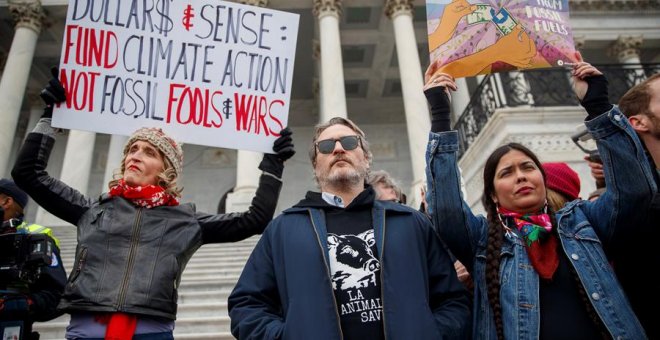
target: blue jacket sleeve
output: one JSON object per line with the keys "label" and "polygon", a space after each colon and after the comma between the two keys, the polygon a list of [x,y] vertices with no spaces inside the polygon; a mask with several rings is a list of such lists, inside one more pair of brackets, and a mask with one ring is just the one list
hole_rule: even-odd
{"label": "blue jacket sleeve", "polygon": [[634,232],[634,228],[641,224],[635,219],[644,215],[639,213],[649,206],[657,188],[653,175],[653,171],[640,140],[624,116],[615,105],[610,111],[586,122],[587,127],[597,143],[598,149],[604,165],[607,191],[598,199],[592,203],[585,204],[584,212],[606,248],[617,239],[617,232]]}
{"label": "blue jacket sleeve", "polygon": [[427,175],[427,196],[429,213],[432,218],[434,226],[455,257],[472,273],[474,257],[476,256],[478,243],[485,233],[488,224],[483,216],[475,216],[463,198],[460,188],[460,176],[457,163],[458,135],[456,131],[438,133],[430,133],[426,155],[427,165],[426,169]]}
{"label": "blue jacket sleeve", "polygon": [[231,332],[237,339],[281,339],[284,322],[283,318],[282,305],[278,291],[272,259],[268,230],[264,234],[253,251],[245,266],[237,284],[228,299],[228,306],[231,323]]}

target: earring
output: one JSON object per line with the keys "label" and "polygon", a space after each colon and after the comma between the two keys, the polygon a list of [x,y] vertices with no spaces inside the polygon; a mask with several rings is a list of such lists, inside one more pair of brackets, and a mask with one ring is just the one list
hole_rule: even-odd
{"label": "earring", "polygon": [[502,216],[499,212],[499,204],[498,207],[498,213],[497,213],[500,223],[504,229],[505,236],[510,239],[516,237],[518,237],[512,230],[511,228],[507,226],[505,222],[503,221]]}

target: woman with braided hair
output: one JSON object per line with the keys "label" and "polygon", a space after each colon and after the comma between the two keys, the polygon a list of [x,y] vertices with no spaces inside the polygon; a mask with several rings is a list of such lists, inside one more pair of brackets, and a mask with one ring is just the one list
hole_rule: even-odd
{"label": "woman with braided hair", "polygon": [[484,187],[482,202],[487,213],[486,217],[474,215],[462,198],[457,164],[458,134],[449,128],[449,90],[457,90],[452,77],[446,74],[435,74],[432,65],[427,72],[425,91],[432,113],[432,126],[427,152],[427,167],[429,212],[439,233],[452,252],[467,268],[475,282],[474,301],[473,339],[646,339],[645,334],[618,282],[606,256],[609,246],[629,223],[635,223],[635,211],[649,203],[656,188],[643,148],[634,131],[617,108],[608,103],[607,81],[600,71],[582,60],[578,52],[578,61],[572,71],[575,93],[588,114],[585,123],[596,140],[606,168],[608,192],[596,202],[577,200],[568,203],[558,211],[553,211],[547,200],[546,175],[537,156],[523,145],[510,143],[497,148],[487,159],[484,169]]}

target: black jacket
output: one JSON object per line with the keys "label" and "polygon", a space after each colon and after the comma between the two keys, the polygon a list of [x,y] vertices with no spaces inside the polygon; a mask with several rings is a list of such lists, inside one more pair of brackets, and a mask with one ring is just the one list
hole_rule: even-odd
{"label": "black jacket", "polygon": [[115,312],[115,311],[176,319],[177,291],[183,269],[194,253],[202,244],[238,241],[262,232],[273,216],[282,182],[270,175],[262,175],[256,194],[247,212],[216,215],[196,212],[194,204],[182,204],[178,206],[162,206],[149,209],[141,208],[122,198],[103,195],[97,199],[91,199],[47,174],[45,170],[54,141],[52,137],[32,132],[27,138],[20,152],[12,173],[15,182],[39,204],[54,215],[78,227],[78,242],[75,261],[59,307],[65,311]]}
{"label": "black jacket", "polygon": [[[233,336],[241,339],[343,339],[339,312],[332,285],[326,218],[327,204],[318,203],[318,193],[308,193],[306,199],[281,214],[270,223],[248,260],[237,284],[227,300]],[[375,201],[371,209],[374,232],[380,265],[384,331],[387,339],[463,339],[470,328],[470,310],[467,292],[458,280],[450,258],[427,217],[409,207],[386,201]]]}

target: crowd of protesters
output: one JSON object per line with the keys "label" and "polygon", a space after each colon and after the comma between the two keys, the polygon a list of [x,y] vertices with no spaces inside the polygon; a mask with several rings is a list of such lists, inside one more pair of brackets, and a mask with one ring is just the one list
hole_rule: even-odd
{"label": "crowd of protesters", "polygon": [[660,266],[660,255],[653,242],[660,239],[658,181],[660,165],[660,75],[653,76],[630,89],[615,106],[608,99],[608,79],[578,53],[571,74],[575,95],[586,112],[585,125],[598,146],[599,162],[587,159],[599,189],[594,198],[580,199],[580,177],[565,163],[540,163],[539,156],[523,145],[511,142],[495,149],[484,163],[482,201],[486,216],[474,214],[462,196],[458,163],[458,134],[450,126],[450,97],[457,87],[452,76],[439,72],[433,63],[426,72],[424,91],[431,109],[431,129],[426,151],[427,180],[424,210],[410,208],[398,184],[386,171],[371,171],[372,155],[367,137],[359,126],[347,118],[335,118],[317,125],[308,152],[318,191],[309,191],[300,201],[273,219],[280,192],[285,161],[295,155],[291,130],[283,129],[273,144],[273,152],[262,157],[260,182],[250,207],[244,213],[212,214],[197,212],[193,203],[180,203],[183,154],[180,144],[158,128],[140,127],[127,141],[117,173],[103,195],[90,198],[49,175],[46,169],[57,136],[51,125],[53,107],[67,98],[64,89],[55,76],[41,93],[46,105],[43,116],[22,146],[11,174],[15,182],[0,180],[3,218],[11,233],[33,232],[22,219],[28,194],[38,205],[77,228],[77,244],[74,265],[65,281],[56,238],[45,228],[54,251],[40,282],[23,291],[8,286],[0,299],[0,329],[6,330],[15,321],[26,321],[22,338],[31,339],[31,322],[49,320],[63,312],[72,315],[66,331],[66,339],[173,339],[180,279],[188,260],[203,244],[236,241],[262,234],[228,300],[232,334],[240,339],[660,339],[660,324],[654,322],[653,311],[660,303],[654,282],[641,273]]}

